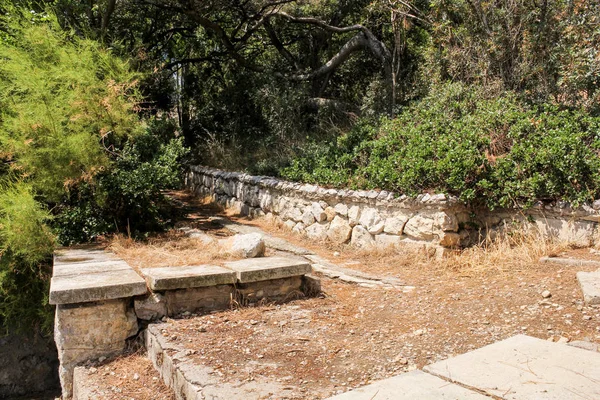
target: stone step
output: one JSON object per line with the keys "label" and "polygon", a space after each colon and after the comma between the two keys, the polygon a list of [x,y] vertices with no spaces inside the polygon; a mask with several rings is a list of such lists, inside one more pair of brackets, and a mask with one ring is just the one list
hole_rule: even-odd
{"label": "stone step", "polygon": [[577,272],[577,278],[580,284],[582,290],[585,303],[589,305],[600,305],[600,270],[593,272]]}
{"label": "stone step", "polygon": [[476,392],[448,382],[437,377],[421,371],[416,370],[407,373],[373,383],[364,387],[360,388],[329,398],[328,400],[439,400],[443,399],[452,400],[490,400],[490,398]]}
{"label": "stone step", "polygon": [[302,258],[284,257],[260,257],[224,263],[224,266],[229,269],[235,271],[237,279],[239,283],[247,283],[285,278],[309,274],[312,270],[309,262]]}
{"label": "stone step", "polygon": [[600,399],[600,353],[598,353],[523,335],[519,335],[453,358],[424,367],[425,371],[442,378],[502,399],[534,400]]}
{"label": "stone step", "polygon": [[216,400],[249,400],[270,399],[291,398],[290,394],[293,393],[294,387],[277,382],[269,381],[258,375],[251,381],[227,380],[221,377],[214,369],[204,365],[182,347],[163,336],[161,332],[163,324],[150,324],[145,332],[145,341],[148,357],[166,385],[173,390],[176,399],[197,400],[211,399]]}
{"label": "stone step", "polygon": [[54,305],[82,303],[116,299],[142,295],[147,292],[146,283],[129,265],[112,253],[95,248],[87,249],[65,249],[57,251],[54,258],[53,275],[50,288],[49,303]]}
{"label": "stone step", "polygon": [[201,265],[197,266],[183,266],[173,267],[145,268],[140,271],[146,280],[151,290],[158,291],[212,286],[226,284],[234,284],[236,281],[236,273],[228,269],[222,267],[211,265]]}

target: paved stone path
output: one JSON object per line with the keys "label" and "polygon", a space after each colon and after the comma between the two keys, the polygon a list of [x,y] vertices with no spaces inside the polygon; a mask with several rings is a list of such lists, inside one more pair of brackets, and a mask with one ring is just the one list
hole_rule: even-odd
{"label": "paved stone path", "polygon": [[416,371],[394,377],[331,398],[328,400],[443,399],[481,399],[490,398],[512,400],[600,400],[600,353],[575,347],[543,340],[523,335],[518,335],[474,351],[424,367],[424,372]]}

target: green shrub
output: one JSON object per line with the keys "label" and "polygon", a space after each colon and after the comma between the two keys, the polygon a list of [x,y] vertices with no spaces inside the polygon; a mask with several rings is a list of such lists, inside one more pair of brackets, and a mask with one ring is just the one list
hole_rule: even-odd
{"label": "green shrub", "polygon": [[476,88],[454,83],[434,88],[426,98],[408,107],[395,119],[384,119],[375,127],[362,124],[333,144],[307,146],[291,166],[282,170],[282,175],[289,179],[329,185],[387,189],[411,195],[429,191],[443,192],[458,195],[463,201],[483,203],[492,208],[528,204],[538,200],[565,200],[577,203],[593,200],[600,194],[600,118],[575,110],[562,110],[555,107],[531,108],[511,93],[491,96]]}

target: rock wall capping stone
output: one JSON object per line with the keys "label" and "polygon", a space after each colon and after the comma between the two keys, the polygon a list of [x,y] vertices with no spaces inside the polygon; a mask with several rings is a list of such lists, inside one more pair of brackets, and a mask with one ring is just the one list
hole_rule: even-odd
{"label": "rock wall capping stone", "polygon": [[364,190],[329,189],[314,185],[289,182],[270,177],[254,176],[237,172],[228,172],[201,166],[191,166],[186,176],[186,186],[196,194],[210,197],[217,203],[235,210],[240,214],[255,217],[264,216],[271,222],[295,232],[305,234],[315,240],[329,240],[335,243],[349,243],[355,246],[365,248],[408,246],[422,248],[439,256],[447,253],[446,249],[464,247],[477,243],[488,236],[495,237],[498,233],[513,229],[534,230],[543,234],[577,246],[590,246],[600,244],[600,233],[598,227],[600,220],[600,200],[574,209],[569,203],[537,204],[527,209],[503,209],[491,211],[484,208],[474,208],[460,201],[457,197],[443,194],[422,194],[414,198],[386,191]]}

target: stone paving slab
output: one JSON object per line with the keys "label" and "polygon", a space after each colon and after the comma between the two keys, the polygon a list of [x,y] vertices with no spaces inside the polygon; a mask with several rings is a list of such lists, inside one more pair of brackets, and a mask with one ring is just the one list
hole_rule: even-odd
{"label": "stone paving slab", "polygon": [[123,270],[107,271],[89,274],[59,276],[51,278],[51,283],[49,301],[50,304],[71,304],[122,298],[145,294],[147,293],[146,282],[131,268],[128,270]]}
{"label": "stone paving slab", "polygon": [[65,263],[82,263],[99,262],[121,260],[119,257],[112,253],[96,247],[90,247],[88,248],[66,248],[57,250],[54,255],[54,265],[59,265]]}
{"label": "stone paving slab", "polygon": [[548,257],[541,257],[539,261],[542,263],[546,263],[563,265],[574,266],[585,266],[600,267],[600,262],[598,261],[573,258]]}
{"label": "stone paving slab", "polygon": [[53,269],[53,277],[82,274],[98,273],[108,271],[130,270],[131,268],[124,260],[112,260],[110,261],[65,263],[55,263]]}
{"label": "stone paving slab", "polygon": [[233,284],[237,281],[235,272],[222,267],[211,265],[200,265],[198,266],[164,267],[156,268],[146,268],[141,270],[150,288],[157,291],[212,286],[227,284]]}
{"label": "stone paving slab", "polygon": [[373,383],[364,387],[360,388],[330,398],[327,400],[490,400],[490,397],[480,394],[421,371],[417,370]]}
{"label": "stone paving slab", "polygon": [[230,269],[236,272],[237,280],[241,283],[245,283],[277,279],[308,274],[311,272],[311,265],[304,259],[288,257],[260,257],[258,258],[246,259],[224,263],[225,267]]}
{"label": "stone paving slab", "polygon": [[600,354],[561,344],[522,335],[518,335],[508,339],[456,357],[427,366],[423,370],[440,377],[503,399],[540,400],[600,399]]}
{"label": "stone paving slab", "polygon": [[76,249],[62,249],[57,251],[54,257],[53,276],[51,280],[49,300],[50,304],[72,304],[115,299],[140,295],[147,293],[146,283],[127,263],[112,253],[96,248],[80,248]]}
{"label": "stone paving slab", "polygon": [[583,294],[585,303],[589,305],[600,305],[600,270],[593,272],[577,272],[577,278],[580,284]]}

